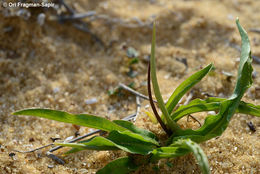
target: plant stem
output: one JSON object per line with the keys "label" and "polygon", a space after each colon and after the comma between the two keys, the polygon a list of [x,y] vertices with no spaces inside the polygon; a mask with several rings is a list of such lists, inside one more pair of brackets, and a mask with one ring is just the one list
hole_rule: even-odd
{"label": "plant stem", "polygon": [[171,136],[172,132],[168,129],[162,120],[157,111],[152,98],[151,86],[150,67],[150,63],[148,63],[148,83],[147,81],[148,87],[148,93],[150,104],[154,113],[156,117],[156,118],[163,129],[167,134],[169,136]]}
{"label": "plant stem", "polygon": [[156,32],[155,27],[155,22],[153,25],[152,46],[151,47],[151,57],[149,67],[150,67],[149,70],[150,70],[148,74],[152,73],[151,74],[151,78],[154,92],[156,99],[158,103],[158,105],[162,112],[166,120],[166,122],[173,133],[174,132],[178,131],[181,129],[178,124],[171,119],[168,112],[166,108],[162,97],[161,94],[159,86],[157,79],[156,73],[156,69],[155,52]]}

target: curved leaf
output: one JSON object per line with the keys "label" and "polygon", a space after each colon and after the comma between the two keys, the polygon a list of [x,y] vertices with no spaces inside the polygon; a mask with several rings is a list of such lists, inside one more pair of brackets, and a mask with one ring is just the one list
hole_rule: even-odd
{"label": "curved leaf", "polygon": [[194,142],[189,139],[178,139],[177,141],[173,142],[170,146],[166,147],[157,148],[152,152],[151,161],[156,161],[162,158],[169,158],[181,156],[185,155],[191,152],[193,152],[198,162],[200,167],[204,174],[206,174],[210,173],[208,161],[206,156],[203,151],[198,144]]}
{"label": "curved leaf", "polygon": [[142,136],[138,134],[133,133],[129,131],[117,132],[119,131],[114,131],[110,132],[107,138],[108,139],[114,143],[119,148],[127,152],[135,154],[147,155],[148,154],[158,145],[159,145],[157,141],[151,141],[151,139],[147,139]]}
{"label": "curved leaf", "polygon": [[171,116],[171,117],[174,121],[178,121],[180,119],[184,116],[194,113],[206,111],[214,111],[219,109],[221,103],[219,102],[210,102],[210,100],[206,99],[207,100],[195,99],[190,103],[186,105],[180,106]]}
{"label": "curved leaf", "polygon": [[[54,143],[57,145],[69,147],[76,148],[77,148],[79,152],[79,150],[118,150],[117,146],[112,142],[104,137],[97,136],[92,138],[89,139],[89,140],[78,142],[80,143]],[[70,153],[71,152],[67,152],[66,154]],[[75,152],[74,150],[73,152]]]}
{"label": "curved leaf", "polygon": [[13,115],[24,115],[40,117],[67,123],[70,123],[78,125],[87,127],[94,128],[110,132],[111,131],[116,130],[121,131],[128,130],[104,118],[92,115],[86,114],[80,114],[76,115],[72,114],[62,111],[47,109],[24,109],[26,110],[21,110],[13,113]]}
{"label": "curved leaf", "polygon": [[172,158],[182,156],[190,152],[190,151],[184,148],[180,147],[159,147],[161,148],[154,149],[152,152],[151,161],[156,161],[163,158]]}
{"label": "curved leaf", "polygon": [[188,90],[189,90],[195,85],[199,82],[200,82],[202,78],[206,76],[211,70],[213,66],[214,65],[210,64],[201,70],[195,73],[188,78],[179,85],[175,90],[168,100],[166,104],[166,107],[169,113],[171,113],[176,105],[177,105],[180,100]]}
{"label": "curved leaf", "polygon": [[211,115],[206,118],[203,126],[197,130],[193,130],[189,129],[177,132],[173,137],[173,141],[180,138],[189,138],[196,142],[201,142],[212,138],[221,135],[228,125],[231,118],[234,114],[238,108],[240,101],[247,89],[251,86],[252,82],[252,73],[253,69],[251,64],[252,60],[250,53],[250,49],[249,40],[245,31],[240,25],[237,19],[237,24],[240,34],[242,38],[242,49],[238,74],[236,85],[233,93],[231,97],[226,100],[221,102],[219,113],[216,115]]}
{"label": "curved leaf", "polygon": [[209,174],[210,172],[209,166],[208,162],[207,157],[201,148],[198,144],[194,142],[189,139],[181,139],[171,144],[171,146],[176,147],[176,146],[178,147],[185,148],[192,152],[197,160],[201,169],[204,174]]}
{"label": "curved leaf", "polygon": [[147,130],[140,128],[136,126],[131,122],[122,120],[114,120],[115,121],[112,121],[120,126],[125,128],[129,130],[134,133],[140,134],[140,135],[154,139],[157,139],[157,137],[151,132]]}
{"label": "curved leaf", "polygon": [[150,64],[151,72],[147,72],[150,73],[151,73],[151,77],[154,93],[158,103],[158,105],[162,112],[165,117],[167,123],[169,128],[173,131],[180,130],[180,128],[177,123],[174,122],[170,117],[168,112],[166,108],[162,97],[160,91],[159,85],[157,80],[156,71],[155,51],[155,49],[156,33],[155,26],[155,22],[153,25],[152,46],[151,47],[151,55]]}
{"label": "curved leaf", "polygon": [[260,105],[254,105],[250,103],[247,103],[243,101],[241,101],[239,105],[238,110],[237,112],[240,113],[247,114],[255,116],[260,117]]}
{"label": "curved leaf", "polygon": [[[183,117],[187,115],[199,112],[208,111],[218,111],[222,102],[228,99],[218,98],[210,97],[205,100],[197,99],[192,100],[189,104],[180,106],[176,111],[175,110],[171,116],[171,118],[175,121],[177,121]],[[260,117],[260,106],[251,104],[252,103],[247,103],[243,101],[240,101],[239,105],[236,111],[236,113],[248,114],[251,115],[255,116]]]}
{"label": "curved leaf", "polygon": [[68,154],[74,152],[78,152],[78,151],[90,149],[91,150],[115,150],[120,149],[130,153],[137,154],[147,155],[148,154],[155,148],[159,145],[159,143],[153,139],[149,138],[145,138],[142,136],[138,134],[133,133],[129,131],[117,132],[119,131],[113,131],[109,133],[109,134],[106,138],[102,137],[95,137],[85,141],[82,141],[78,143],[55,143],[55,144],[63,146],[71,147],[74,149],[72,149],[65,154]]}
{"label": "curved leaf", "polygon": [[96,174],[127,174],[136,170],[139,166],[135,165],[133,161],[130,157],[121,157],[123,158],[119,158],[109,163],[103,168],[99,170]]}

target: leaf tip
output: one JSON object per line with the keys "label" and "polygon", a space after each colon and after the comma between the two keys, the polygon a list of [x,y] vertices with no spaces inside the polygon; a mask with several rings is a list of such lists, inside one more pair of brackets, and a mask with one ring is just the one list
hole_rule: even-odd
{"label": "leaf tip", "polygon": [[239,17],[236,17],[236,23],[239,23]]}

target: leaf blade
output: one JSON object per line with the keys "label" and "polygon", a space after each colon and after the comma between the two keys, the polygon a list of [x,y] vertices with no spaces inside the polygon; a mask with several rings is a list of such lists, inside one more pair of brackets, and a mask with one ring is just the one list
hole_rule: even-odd
{"label": "leaf blade", "polygon": [[242,27],[237,18],[237,26],[239,30],[242,40],[242,49],[239,67],[238,72],[237,79],[234,91],[231,97],[226,100],[221,102],[219,113],[216,115],[211,115],[206,118],[203,126],[197,130],[193,130],[189,129],[177,132],[173,137],[172,141],[181,138],[189,138],[196,142],[202,142],[217,136],[220,136],[224,131],[226,129],[231,118],[237,110],[240,103],[241,99],[246,91],[252,84],[252,75],[253,69],[251,64],[252,60],[250,52],[250,46],[248,37],[245,31]]}
{"label": "leaf blade", "polygon": [[172,158],[182,156],[190,152],[186,149],[178,147],[159,147],[161,148],[154,149],[152,153],[151,161],[158,161],[159,159],[166,158]]}
{"label": "leaf blade", "polygon": [[105,138],[100,136],[95,136],[97,137],[90,138],[89,140],[78,142],[80,143],[54,143],[57,145],[68,147],[76,148],[82,150],[100,150],[98,151],[107,150],[117,150],[119,149],[114,143],[109,140]]}
{"label": "leaf blade", "polygon": [[206,76],[211,70],[213,66],[214,65],[210,64],[201,70],[195,73],[189,77],[178,86],[172,94],[168,100],[166,104],[166,107],[169,113],[171,113],[176,105],[177,105],[179,101],[188,90],[189,90],[195,85],[199,82],[200,82],[202,78]]}
{"label": "leaf blade", "polygon": [[146,139],[140,135],[133,133],[129,131],[125,131],[121,132],[117,131],[113,131],[111,132],[110,132],[107,138],[108,139],[114,143],[119,148],[127,152],[135,154],[147,155],[148,154],[157,146],[154,141],[150,141],[150,139]]}
{"label": "leaf blade", "polygon": [[112,121],[120,126],[125,128],[131,131],[131,132],[139,134],[143,136],[148,137],[152,139],[157,139],[157,138],[154,133],[151,132],[145,129],[140,128],[136,126],[131,122],[123,120],[114,120],[115,121]]}
{"label": "leaf blade", "polygon": [[[171,118],[175,121],[177,121],[183,117],[187,115],[199,112],[210,111],[218,111],[222,101],[224,101],[228,99],[211,97],[204,100],[198,99],[196,99],[192,100],[189,104],[180,106],[176,111],[175,110],[171,116]],[[245,101],[240,101],[238,108],[236,109],[236,113],[239,113],[251,115],[255,116],[260,117],[260,106],[249,103],[243,102]]]}
{"label": "leaf blade", "polygon": [[123,158],[119,158],[109,163],[103,168],[96,172],[98,173],[95,174],[107,174],[111,173],[116,174],[127,174],[136,170],[139,166],[136,165],[130,157],[121,157]]}
{"label": "leaf blade", "polygon": [[155,22],[153,25],[152,46],[151,47],[151,55],[150,64],[151,72],[147,72],[150,73],[151,73],[151,77],[154,93],[158,103],[158,105],[166,119],[166,121],[169,127],[173,132],[177,130],[180,130],[180,128],[170,117],[168,112],[166,108],[162,97],[160,91],[159,85],[157,80],[156,69],[155,52],[156,33],[155,26]]}
{"label": "leaf blade", "polygon": [[21,115],[34,116],[62,122],[75,124],[78,125],[102,130],[110,132],[110,131],[117,130],[122,131],[126,130],[126,129],[104,118],[92,115],[86,114],[78,114],[76,115],[72,114],[62,111],[47,109],[24,109],[26,110],[21,110],[13,113],[13,115]]}
{"label": "leaf blade", "polygon": [[209,166],[208,162],[207,157],[201,148],[198,144],[194,142],[189,139],[180,139],[177,141],[170,145],[173,146],[175,146],[185,148],[191,151],[194,155],[197,160],[202,172],[205,174],[209,174],[210,172]]}

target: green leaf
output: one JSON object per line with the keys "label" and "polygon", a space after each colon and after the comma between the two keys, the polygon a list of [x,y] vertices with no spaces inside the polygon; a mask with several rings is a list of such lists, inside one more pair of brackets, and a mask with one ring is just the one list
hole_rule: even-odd
{"label": "green leaf", "polygon": [[[78,151],[81,150],[118,150],[117,146],[112,142],[104,137],[97,136],[92,138],[91,138],[88,140],[82,141],[78,143],[54,143],[57,145],[69,147],[76,148],[75,150],[78,149]],[[74,150],[73,152],[75,152]]]}
{"label": "green leaf", "polygon": [[115,150],[119,148],[120,149],[130,153],[137,154],[147,155],[148,154],[157,146],[159,146],[159,143],[153,139],[145,137],[139,134],[133,133],[129,131],[117,132],[119,131],[113,131],[109,133],[109,134],[106,138],[102,137],[95,137],[85,141],[82,141],[78,143],[56,143],[54,144],[75,148],[73,149],[72,149],[65,154],[68,154],[74,152],[78,152],[78,151],[87,149],[94,150]]}
{"label": "green leaf", "polygon": [[[218,111],[222,102],[228,99],[218,98],[210,97],[205,100],[197,99],[192,100],[189,104],[180,106],[171,116],[171,118],[175,121],[177,121],[183,117],[187,115],[199,112],[208,111]],[[240,113],[257,116],[258,117],[260,117],[260,106],[254,105],[250,103],[247,103],[243,101],[240,101],[238,108],[236,109],[236,113]]]}
{"label": "green leaf", "polygon": [[121,157],[123,158],[119,158],[109,163],[103,168],[99,170],[96,174],[127,174],[136,170],[139,166],[136,165],[130,157]]}
{"label": "green leaf", "polygon": [[155,52],[155,47],[156,35],[155,24],[153,24],[153,35],[152,39],[151,54],[150,64],[151,66],[151,77],[154,93],[158,103],[158,105],[162,112],[165,117],[167,123],[169,128],[174,132],[175,131],[180,129],[180,128],[177,123],[176,123],[171,119],[167,110],[164,104],[164,102],[160,92],[160,90],[157,79],[156,72]]}
{"label": "green leaf", "polygon": [[189,139],[181,139],[170,145],[174,147],[179,147],[184,148],[192,152],[197,160],[201,169],[204,174],[209,174],[210,172],[209,166],[208,162],[207,157],[201,148],[198,144],[194,142]]}
{"label": "green leaf", "polygon": [[26,109],[24,110],[18,111],[13,113],[13,115],[24,115],[40,117],[67,123],[70,123],[78,125],[87,127],[94,128],[110,132],[111,131],[116,130],[121,131],[128,130],[104,118],[92,115],[86,114],[80,114],[76,115],[72,114],[62,111],[46,109]]}
{"label": "green leaf", "polygon": [[151,161],[156,161],[162,158],[171,158],[185,155],[191,152],[193,152],[197,160],[202,171],[206,174],[210,173],[208,161],[206,156],[203,151],[198,144],[194,142],[189,139],[178,139],[178,140],[174,142],[170,145],[171,146],[158,148],[152,151]]}
{"label": "green leaf", "polygon": [[121,120],[114,120],[113,122],[119,125],[120,126],[125,128],[131,131],[131,132],[139,134],[143,136],[148,137],[152,139],[155,139],[156,141],[157,138],[153,133],[147,130],[136,127],[132,122]]}
{"label": "green leaf", "polygon": [[250,103],[248,103],[241,101],[239,105],[238,110],[237,112],[240,113],[251,115],[255,116],[260,117],[260,106],[258,105],[254,105]]}
{"label": "green leaf", "polygon": [[92,139],[86,141],[82,141],[78,143],[54,143],[62,146],[66,146],[74,148],[67,152],[68,155],[68,153],[77,152],[81,150],[89,149],[96,150],[115,150],[118,148],[127,152],[135,154],[147,155],[148,154],[155,148],[159,145],[157,141],[145,138],[142,136],[138,134],[133,133],[129,131],[117,132],[119,131],[111,131],[107,137],[106,138],[102,137],[95,137]]}
{"label": "green leaf", "polygon": [[109,134],[106,138],[102,137],[96,137],[92,139],[78,143],[54,143],[62,146],[66,146],[74,148],[67,152],[66,154],[74,152],[78,152],[78,151],[87,149],[98,150],[115,150],[118,148],[125,151],[130,153],[137,154],[146,155],[150,153],[156,146],[154,143],[158,144],[158,142],[154,142],[146,139],[141,136],[141,135],[133,133],[129,131],[117,132],[119,131],[113,131],[109,133]]}
{"label": "green leaf", "polygon": [[151,141],[151,139],[144,138],[144,137],[138,134],[133,133],[129,131],[124,131],[120,132],[116,131],[111,131],[113,132],[110,132],[107,138],[108,139],[114,143],[119,148],[127,152],[135,154],[147,155],[148,154],[155,148],[159,145],[157,141]]}
{"label": "green leaf", "polygon": [[245,31],[240,25],[237,19],[237,24],[240,34],[242,38],[242,49],[239,68],[238,72],[236,85],[233,93],[231,97],[226,100],[221,102],[219,113],[216,115],[211,115],[206,118],[203,126],[197,130],[193,130],[189,129],[177,132],[173,137],[173,141],[180,138],[189,138],[196,142],[201,142],[212,138],[221,135],[227,127],[230,120],[238,108],[240,101],[247,89],[251,86],[252,82],[252,73],[253,69],[251,64],[252,60],[250,53],[250,49],[249,40]]}
{"label": "green leaf", "polygon": [[222,103],[218,102],[211,102],[210,98],[209,98],[205,100],[198,99],[192,100],[189,104],[180,106],[171,116],[171,117],[174,121],[178,121],[180,119],[184,116],[195,113],[199,112],[208,111],[214,111],[219,110],[220,104]]}
{"label": "green leaf", "polygon": [[163,158],[172,158],[182,156],[190,152],[190,151],[184,148],[178,147],[159,147],[161,148],[154,149],[152,152],[151,161],[156,161]]}
{"label": "green leaf", "polygon": [[166,104],[166,107],[169,113],[171,113],[176,105],[177,105],[180,100],[185,94],[187,92],[195,85],[199,82],[200,82],[202,78],[206,76],[211,70],[213,66],[214,65],[210,64],[201,70],[195,73],[188,78],[179,85],[175,90],[168,100]]}

